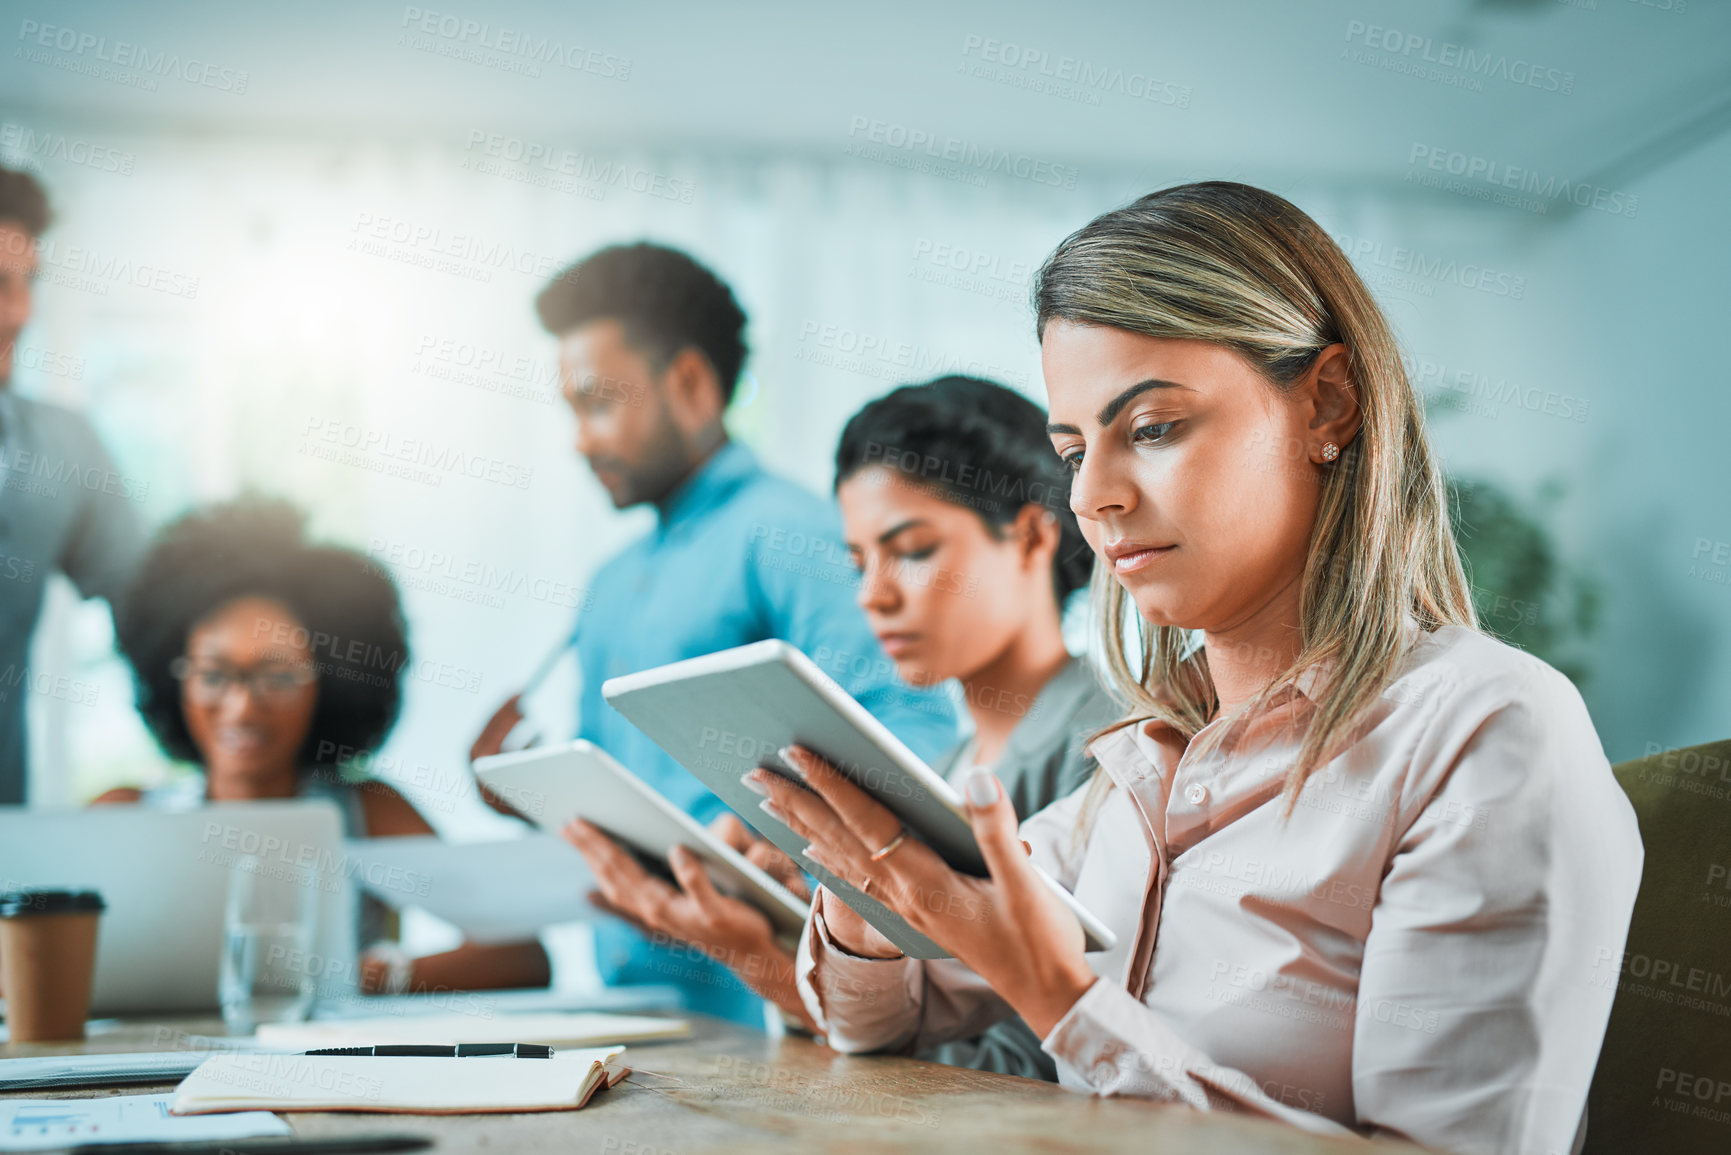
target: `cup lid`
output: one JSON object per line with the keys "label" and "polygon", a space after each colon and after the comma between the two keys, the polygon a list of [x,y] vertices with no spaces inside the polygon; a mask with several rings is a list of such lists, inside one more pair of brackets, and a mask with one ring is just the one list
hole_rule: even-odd
{"label": "cup lid", "polygon": [[42,889],[38,890],[19,890],[0,893],[0,919],[51,914],[99,912],[106,908],[99,892],[91,890],[65,890]]}

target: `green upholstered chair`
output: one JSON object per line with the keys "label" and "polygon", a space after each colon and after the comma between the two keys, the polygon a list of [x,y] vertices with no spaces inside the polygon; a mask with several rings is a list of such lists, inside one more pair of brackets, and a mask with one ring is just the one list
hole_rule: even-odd
{"label": "green upholstered chair", "polygon": [[1685,749],[1663,751],[1615,766],[1615,774],[1634,805],[1645,850],[1644,870],[1620,974],[1615,959],[1605,964],[1607,979],[1619,984],[1589,1098],[1586,1155],[1731,1153],[1731,740]]}

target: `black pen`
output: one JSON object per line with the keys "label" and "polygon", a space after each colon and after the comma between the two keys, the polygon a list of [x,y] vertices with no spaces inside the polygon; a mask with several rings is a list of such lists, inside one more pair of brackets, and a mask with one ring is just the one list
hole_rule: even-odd
{"label": "black pen", "polygon": [[407,1044],[324,1048],[303,1052],[307,1056],[380,1057],[508,1057],[538,1059],[552,1058],[552,1046],[520,1043],[464,1043],[452,1045]]}
{"label": "black pen", "polygon": [[414,1151],[432,1146],[432,1140],[422,1135],[383,1133],[362,1133],[353,1135],[311,1138],[291,1135],[219,1140],[129,1142],[79,1145],[67,1149],[79,1155],[268,1155],[340,1155],[344,1153],[377,1153]]}

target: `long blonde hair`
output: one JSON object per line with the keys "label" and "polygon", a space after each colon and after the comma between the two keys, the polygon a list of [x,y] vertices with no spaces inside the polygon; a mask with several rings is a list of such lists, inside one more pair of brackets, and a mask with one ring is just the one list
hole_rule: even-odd
{"label": "long blonde hair", "polygon": [[[1304,569],[1301,600],[1301,651],[1288,670],[1238,713],[1246,718],[1282,683],[1325,660],[1335,664],[1284,786],[1288,815],[1309,775],[1338,753],[1354,723],[1381,693],[1404,657],[1405,621],[1410,614],[1426,632],[1448,623],[1477,628],[1469,586],[1451,531],[1446,491],[1392,332],[1366,286],[1332,238],[1304,212],[1277,195],[1236,182],[1203,182],[1165,189],[1098,218],[1062,242],[1040,269],[1033,289],[1040,337],[1052,320],[1106,326],[1159,338],[1201,340],[1230,348],[1248,360],[1277,391],[1291,388],[1327,346],[1342,343],[1362,417],[1360,432],[1322,474],[1320,502]],[[1108,567],[1096,566],[1092,594],[1106,673],[1129,713],[1111,729],[1152,719],[1167,721],[1189,741],[1211,720],[1219,702],[1204,654],[1190,647],[1186,629],[1144,623]],[[1209,748],[1234,728],[1231,722],[1208,735]],[[1128,633],[1135,633],[1141,653],[1131,656]]]}

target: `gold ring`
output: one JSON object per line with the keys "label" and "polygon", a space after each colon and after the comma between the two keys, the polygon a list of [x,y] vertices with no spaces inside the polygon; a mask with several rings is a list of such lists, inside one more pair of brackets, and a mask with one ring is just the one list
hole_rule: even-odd
{"label": "gold ring", "polygon": [[906,831],[902,830],[892,840],[876,851],[870,854],[868,860],[872,862],[879,862],[897,849],[905,839]]}

